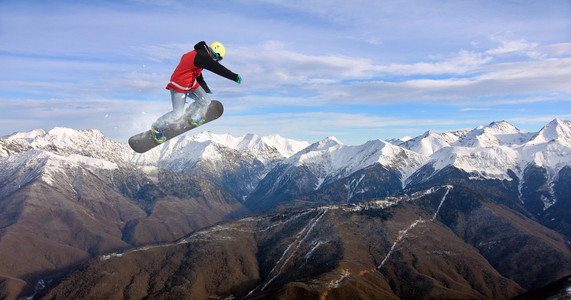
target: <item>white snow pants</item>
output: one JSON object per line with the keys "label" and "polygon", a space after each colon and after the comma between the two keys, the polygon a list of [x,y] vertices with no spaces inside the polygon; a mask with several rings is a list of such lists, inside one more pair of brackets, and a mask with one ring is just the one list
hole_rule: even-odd
{"label": "white snow pants", "polygon": [[176,120],[184,114],[184,109],[187,97],[194,99],[194,102],[190,103],[190,108],[187,115],[197,122],[200,119],[206,111],[206,109],[211,102],[210,98],[203,88],[199,86],[196,90],[185,93],[181,93],[171,89],[171,97],[173,110],[158,118],[153,125],[153,128],[160,131],[164,131],[169,124]]}

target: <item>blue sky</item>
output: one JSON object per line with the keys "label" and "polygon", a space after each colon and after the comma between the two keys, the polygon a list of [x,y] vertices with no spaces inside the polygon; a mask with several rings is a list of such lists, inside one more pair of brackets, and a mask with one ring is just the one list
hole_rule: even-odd
{"label": "blue sky", "polygon": [[99,129],[110,138],[125,142],[129,136],[147,129],[156,118],[171,109],[169,92],[164,89],[182,54],[192,50],[194,43],[220,41],[226,46],[227,54],[222,64],[243,77],[241,86],[205,70],[204,77],[214,93],[210,96],[225,103],[225,115],[220,119],[204,126],[204,130],[239,136],[248,133],[262,135],[279,134],[286,137],[313,142],[333,135],[346,144],[361,144],[369,140],[417,136],[428,130],[445,131],[472,128],[495,121],[506,120],[522,130],[537,131],[553,118],[571,119],[571,0],[516,1],[476,0],[445,1],[441,0],[338,1],[332,0],[298,1],[293,0],[159,1],[46,1],[0,0],[0,136],[40,128],[48,130],[57,126],[79,129]]}

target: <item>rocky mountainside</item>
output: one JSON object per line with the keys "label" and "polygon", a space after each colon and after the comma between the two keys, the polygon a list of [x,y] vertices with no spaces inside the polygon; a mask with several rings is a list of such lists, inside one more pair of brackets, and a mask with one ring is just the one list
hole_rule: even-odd
{"label": "rocky mountainside", "polygon": [[161,147],[143,155],[134,155],[129,161],[138,165],[147,165],[156,166],[176,172],[194,175],[209,179],[221,184],[226,190],[237,199],[244,200],[252,191],[263,177],[281,160],[288,157],[309,145],[309,143],[283,138],[278,135],[263,137],[251,134],[236,138],[226,134],[218,135],[207,132],[203,132],[195,136],[183,136]]}
{"label": "rocky mountainside", "polygon": [[20,134],[1,140],[0,187],[0,296],[18,294],[21,289],[28,291],[38,279],[55,272],[59,272],[100,254],[152,243],[168,242],[182,237],[192,231],[225,219],[246,215],[249,211],[217,183],[192,175],[175,172],[151,166],[139,166],[129,163],[130,157],[128,146],[108,140],[100,132],[63,129],[55,129],[49,132],[36,131],[26,135]]}
{"label": "rocky mountainside", "polygon": [[[172,242],[196,230],[223,220],[285,208],[316,207],[333,207],[389,196],[399,197],[442,186],[454,186],[453,191],[467,191],[465,198],[458,197],[458,207],[470,206],[475,200],[497,214],[517,215],[505,222],[533,222],[533,237],[563,239],[567,253],[571,244],[571,122],[555,119],[536,133],[523,132],[507,122],[496,122],[470,130],[441,133],[430,131],[416,138],[386,141],[377,140],[356,146],[346,146],[333,137],[311,144],[277,136],[261,137],[252,134],[239,137],[202,132],[194,136],[179,137],[142,155],[134,153],[126,144],[110,140],[97,130],[76,130],[64,128],[17,133],[0,139],[0,297],[29,293],[35,282],[49,274],[64,272],[78,263],[103,254],[153,243]],[[455,221],[446,224],[463,241],[472,246],[504,277],[516,282],[520,288],[529,289],[556,279],[548,276],[534,283],[528,283],[507,273],[489,257],[466,236],[471,234],[471,240],[490,233],[492,229],[467,233],[465,213],[451,215]],[[512,263],[526,256],[518,252]],[[530,257],[533,262],[538,252],[531,251]]]}
{"label": "rocky mountainside", "polygon": [[222,223],[196,232],[176,242],[100,256],[64,278],[43,295],[43,299],[96,298],[100,299],[181,298],[212,299],[349,299],[407,299],[430,298],[465,299],[509,299],[532,287],[539,286],[570,274],[571,255],[562,236],[526,217],[462,187],[441,186],[412,194],[349,204],[279,211]]}
{"label": "rocky mountainside", "polygon": [[467,131],[459,131],[440,134],[430,131],[414,139],[385,141],[371,141],[359,146],[347,146],[332,137],[313,144],[278,164],[261,180],[254,191],[249,195],[244,204],[254,211],[263,211],[281,207],[353,202],[373,197],[381,197],[444,184],[460,184],[477,189],[513,208],[535,216],[541,223],[562,233],[571,241],[571,219],[567,216],[571,208],[571,194],[569,188],[571,180],[571,122],[555,119],[537,133],[525,133],[506,122],[496,122]]}

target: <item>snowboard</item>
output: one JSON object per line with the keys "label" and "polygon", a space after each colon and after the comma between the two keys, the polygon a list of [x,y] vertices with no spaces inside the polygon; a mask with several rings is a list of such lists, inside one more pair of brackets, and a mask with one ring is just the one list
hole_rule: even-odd
{"label": "snowboard", "polygon": [[[135,152],[144,153],[159,145],[154,139],[150,130],[138,134],[131,137],[128,142],[130,146]],[[172,123],[166,128],[164,133],[167,141],[175,137],[196,127],[190,123],[185,114],[184,115]],[[205,115],[203,118],[205,122],[202,125],[219,118],[223,113],[223,107],[222,103],[213,99],[208,107]]]}

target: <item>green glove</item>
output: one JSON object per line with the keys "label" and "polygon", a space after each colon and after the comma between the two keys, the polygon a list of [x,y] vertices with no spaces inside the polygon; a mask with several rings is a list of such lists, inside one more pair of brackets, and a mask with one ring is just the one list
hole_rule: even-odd
{"label": "green glove", "polygon": [[238,77],[236,82],[239,84],[241,84],[242,80],[241,76],[240,75],[236,76]]}

